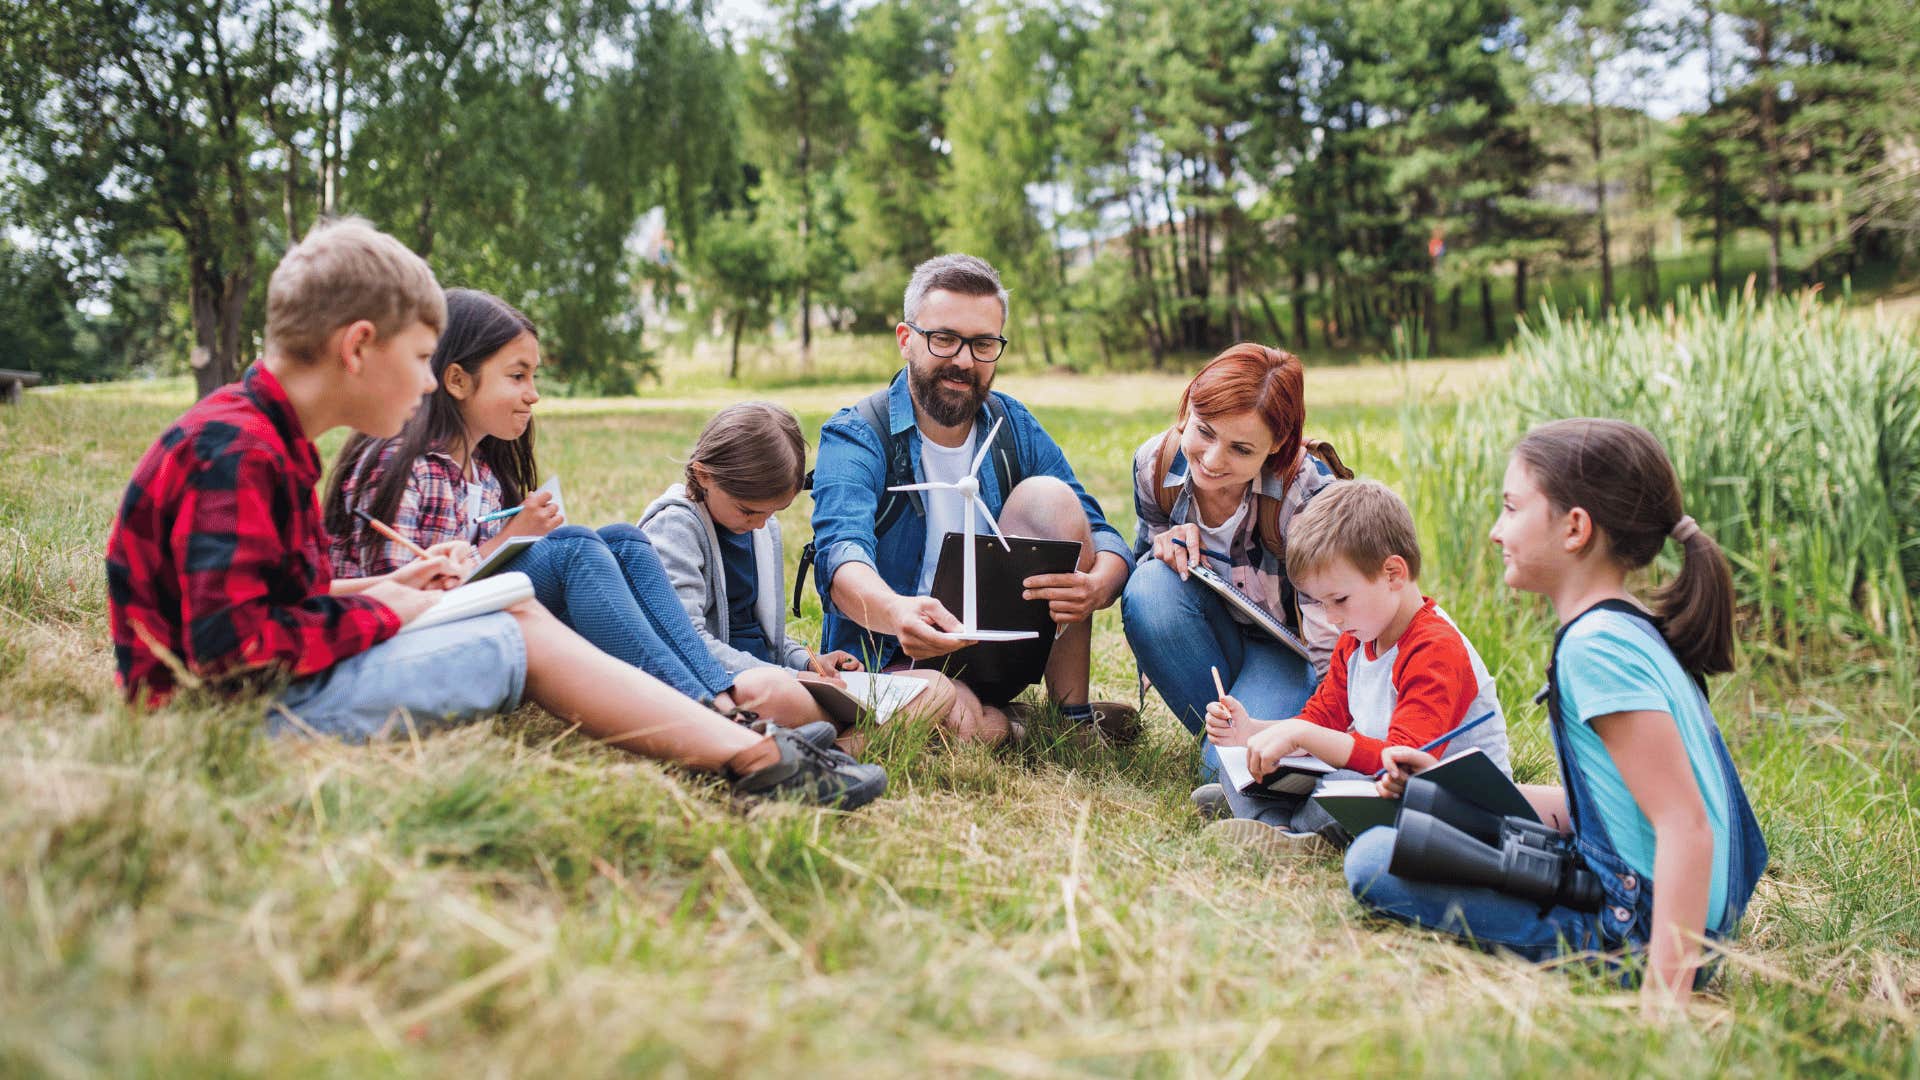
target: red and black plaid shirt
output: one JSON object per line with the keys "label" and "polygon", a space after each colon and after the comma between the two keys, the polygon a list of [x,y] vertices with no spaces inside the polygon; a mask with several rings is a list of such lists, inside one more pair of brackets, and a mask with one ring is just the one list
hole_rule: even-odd
{"label": "red and black plaid shirt", "polygon": [[317,673],[394,635],[401,625],[393,610],[365,596],[331,596],[327,538],[314,490],[321,471],[317,450],[303,432],[281,385],[272,373],[255,363],[240,382],[226,386],[194,405],[149,448],[134,471],[108,541],[107,571],[118,684],[129,698],[161,704],[174,690],[174,673],[151,645],[157,642],[195,674],[219,682],[261,670],[301,677]]}

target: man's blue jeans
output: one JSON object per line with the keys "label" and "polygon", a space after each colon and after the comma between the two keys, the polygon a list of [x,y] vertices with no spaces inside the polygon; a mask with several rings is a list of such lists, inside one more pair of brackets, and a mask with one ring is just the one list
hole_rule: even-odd
{"label": "man's blue jeans", "polygon": [[539,603],[599,649],[643,670],[696,701],[709,704],[716,695],[731,688],[734,680],[700,641],[649,540],[636,525],[615,522],[596,531],[583,526],[565,526],[550,533],[511,566],[531,577]]}
{"label": "man's blue jeans", "polygon": [[[1183,580],[1161,561],[1144,556],[1130,577],[1121,600],[1125,633],[1140,668],[1175,715],[1191,732],[1202,732],[1206,706],[1217,697],[1210,670],[1217,667],[1224,685],[1257,719],[1279,719],[1298,715],[1319,679],[1309,663],[1259,631],[1234,621],[1225,602],[1197,580]],[[1210,743],[1203,740],[1202,772],[1209,782],[1218,774],[1218,759]]]}

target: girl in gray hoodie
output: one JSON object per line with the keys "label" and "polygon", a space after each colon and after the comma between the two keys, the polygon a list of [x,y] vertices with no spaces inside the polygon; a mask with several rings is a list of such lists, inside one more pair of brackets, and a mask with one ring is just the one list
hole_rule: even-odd
{"label": "girl in gray hoodie", "polygon": [[[862,669],[859,660],[844,650],[818,655],[787,635],[782,601],[785,595],[783,544],[776,514],[799,497],[806,470],[807,443],[792,412],[767,402],[748,402],[723,408],[703,429],[686,464],[684,483],[674,484],[647,508],[637,523],[650,540],[683,607],[713,658],[738,679],[736,695],[747,708],[803,722],[828,718],[794,675],[808,671],[827,678]],[[954,692],[950,680],[936,671],[899,672],[933,684],[915,699],[917,708],[942,719],[951,708]]]}

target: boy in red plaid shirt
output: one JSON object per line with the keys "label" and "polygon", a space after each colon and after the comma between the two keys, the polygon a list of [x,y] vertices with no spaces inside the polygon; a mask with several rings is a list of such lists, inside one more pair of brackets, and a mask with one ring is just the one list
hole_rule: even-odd
{"label": "boy in red plaid shirt", "polygon": [[273,721],[357,741],[383,733],[405,712],[420,728],[510,711],[526,696],[595,737],[634,752],[726,774],[737,794],[797,797],[849,807],[869,802],[885,788],[885,772],[832,757],[780,729],[754,730],[734,724],[592,646],[535,603],[395,637],[460,579],[472,556],[466,543],[448,543],[385,576],[334,581],[315,492],[321,469],[313,440],[338,425],[383,437],[396,433],[434,384],[428,365],[445,315],[444,299],[426,264],[397,241],[355,218],[319,225],[284,258],[269,282],[265,354],[241,379],[197,403],[159,438],[137,465],[109,537],[107,567],[118,685],[136,703],[164,705],[183,677],[228,692],[292,679],[273,700]]}

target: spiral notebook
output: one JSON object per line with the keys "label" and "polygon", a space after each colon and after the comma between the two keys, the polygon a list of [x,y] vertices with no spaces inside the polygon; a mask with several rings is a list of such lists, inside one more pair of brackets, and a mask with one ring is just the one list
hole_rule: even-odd
{"label": "spiral notebook", "polygon": [[1190,575],[1219,595],[1234,609],[1244,615],[1257,627],[1304,659],[1312,660],[1306,641],[1279,620],[1267,609],[1255,601],[1226,578],[1205,565],[1196,563],[1188,565]]}

